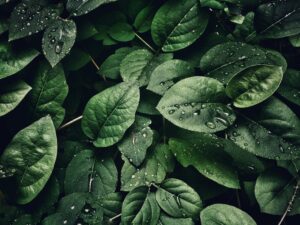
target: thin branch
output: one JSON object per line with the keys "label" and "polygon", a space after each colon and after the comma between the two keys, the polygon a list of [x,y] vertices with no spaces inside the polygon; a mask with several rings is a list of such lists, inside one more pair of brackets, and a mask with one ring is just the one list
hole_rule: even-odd
{"label": "thin branch", "polygon": [[162,118],[163,128],[163,143],[166,144],[166,126],[165,128],[166,125],[165,124],[166,122],[164,117]]}
{"label": "thin branch", "polygon": [[82,119],[83,116],[82,115],[64,124],[57,129],[59,131],[68,127],[73,124]]}
{"label": "thin branch", "polygon": [[[96,62],[92,57],[91,55],[90,57],[91,61],[93,65],[94,65],[98,72],[100,69],[100,68],[98,64]],[[106,81],[106,79],[105,75],[102,75],[103,80]]]}
{"label": "thin branch", "polygon": [[293,204],[296,198],[299,188],[300,184],[300,180],[298,180],[296,186],[294,188],[294,192],[292,196],[290,201],[289,202],[284,214],[282,216],[278,224],[278,225],[282,225],[285,219],[288,214],[292,209]]}
{"label": "thin branch", "polygon": [[120,217],[121,217],[122,214],[121,213],[109,219],[109,222],[112,222],[116,219]]}
{"label": "thin branch", "polygon": [[240,197],[239,192],[240,191],[236,190],[236,197],[238,206],[241,210],[242,207]]}
{"label": "thin branch", "polygon": [[154,53],[156,53],[156,50],[149,44],[138,34],[135,32],[135,36],[144,44]]}

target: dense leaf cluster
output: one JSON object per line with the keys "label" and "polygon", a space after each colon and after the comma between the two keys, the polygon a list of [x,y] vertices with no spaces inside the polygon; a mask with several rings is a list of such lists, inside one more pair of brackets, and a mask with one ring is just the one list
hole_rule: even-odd
{"label": "dense leaf cluster", "polygon": [[0,152],[0,225],[106,225],[110,224],[131,225],[234,225],[299,224],[300,202],[300,119],[300,0],[60,0],[0,0],[0,125],[1,131]]}

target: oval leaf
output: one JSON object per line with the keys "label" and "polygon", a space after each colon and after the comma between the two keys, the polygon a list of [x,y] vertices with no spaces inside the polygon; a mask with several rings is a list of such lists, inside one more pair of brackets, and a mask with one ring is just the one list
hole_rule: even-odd
{"label": "oval leaf", "polygon": [[211,133],[217,132],[225,129],[233,123],[235,119],[235,114],[231,109],[222,103],[226,101],[225,93],[225,89],[221,83],[214,79],[205,77],[191,77],[180,81],[170,88],[161,99],[157,107],[160,113],[168,120],[179,127],[192,131]]}
{"label": "oval leaf", "polygon": [[16,177],[18,186],[17,191],[17,202],[20,204],[26,204],[30,202],[41,192],[48,180],[54,167],[57,153],[57,140],[54,126],[50,117],[46,116],[35,122],[17,133],[5,150],[1,158],[2,164],[16,169]]}
{"label": "oval leaf", "polygon": [[105,147],[113,145],[121,139],[128,128],[133,124],[135,117],[135,113],[137,109],[139,101],[140,96],[138,87],[131,83],[124,82],[107,89],[91,98],[87,104],[84,111],[83,115],[82,124],[82,130],[87,136],[93,140],[93,144],[97,147]]}

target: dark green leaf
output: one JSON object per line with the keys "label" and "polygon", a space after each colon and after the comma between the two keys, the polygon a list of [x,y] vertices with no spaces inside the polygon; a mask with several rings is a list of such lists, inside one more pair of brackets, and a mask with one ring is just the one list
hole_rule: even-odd
{"label": "dark green leaf", "polygon": [[194,225],[194,223],[192,219],[190,218],[173,218],[166,215],[162,213],[161,214],[157,225]]}
{"label": "dark green leaf", "polygon": [[135,34],[131,25],[127,23],[123,22],[121,22],[114,24],[108,31],[108,33],[114,40],[122,42],[127,42],[132,40],[135,38]]}
{"label": "dark green leaf", "polygon": [[300,105],[300,81],[299,83],[300,75],[300,71],[295,70],[291,69],[288,69],[283,78],[283,80],[278,90],[278,93],[289,101],[298,105]]}

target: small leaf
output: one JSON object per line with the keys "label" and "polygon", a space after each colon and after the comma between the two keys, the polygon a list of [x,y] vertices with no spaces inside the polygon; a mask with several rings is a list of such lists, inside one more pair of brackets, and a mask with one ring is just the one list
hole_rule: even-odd
{"label": "small leaf", "polygon": [[13,11],[10,18],[9,37],[9,41],[11,41],[29,36],[39,32],[45,29],[52,21],[58,17],[59,11],[58,7],[46,5],[47,1],[31,0],[24,0],[16,6]]}
{"label": "small leaf", "polygon": [[75,192],[92,193],[98,198],[114,192],[116,188],[118,177],[117,169],[112,159],[110,158],[101,158],[94,153],[93,151],[89,150],[84,150],[74,156],[72,160],[69,164],[66,170],[64,186],[66,195]]}
{"label": "small leaf", "polygon": [[151,91],[160,95],[162,95],[172,86],[173,86],[176,80],[182,78],[193,75],[194,74],[194,70],[192,66],[188,63],[184,61],[175,59],[174,60],[170,60],[163,63],[158,66],[153,72],[150,78],[149,85],[148,83],[147,89]]}
{"label": "small leaf", "polygon": [[226,187],[236,189],[240,188],[239,181],[235,168],[231,165],[226,163],[232,159],[223,151],[223,146],[222,142],[215,137],[205,134],[201,134],[197,140],[190,140],[170,139],[169,144],[172,152],[176,158],[179,163],[184,167],[192,166],[199,172],[204,176]]}
{"label": "small leaf", "polygon": [[140,86],[143,86],[148,84],[151,75],[154,69],[160,64],[168,60],[172,59],[173,55],[171,54],[161,54],[157,56],[145,49],[140,49],[132,52],[125,57],[121,63],[120,68],[120,72],[122,77],[124,81],[138,81]]}
{"label": "small leaf", "polygon": [[156,10],[153,3],[152,5],[151,3],[148,5],[139,12],[136,17],[133,25],[135,28],[139,33],[143,33],[149,31],[151,28],[151,24],[156,11],[154,10]]}
{"label": "small leaf", "polygon": [[0,116],[2,116],[8,113],[17,107],[20,103],[25,97],[32,88],[26,83],[25,82],[21,80],[17,80],[17,81],[12,83],[8,83],[4,86],[1,85],[0,94]]}
{"label": "small leaf", "polygon": [[108,30],[108,34],[115,40],[122,42],[127,42],[132,40],[135,38],[135,34],[131,25],[127,23],[123,22],[120,22],[115,24]]}
{"label": "small leaf", "polygon": [[117,1],[118,0],[68,0],[67,3],[66,7],[69,12],[74,16],[80,16],[86,14],[104,4],[105,4]]}
{"label": "small leaf", "polygon": [[129,54],[135,50],[137,49],[134,47],[128,48],[130,47],[122,47],[124,48],[119,48],[116,52],[108,57],[102,64],[99,69],[98,74],[102,75],[111,79],[118,79],[120,75],[120,65],[123,59]]}
{"label": "small leaf", "polygon": [[168,120],[177,126],[192,131],[211,133],[217,132],[225,129],[233,123],[235,119],[235,115],[231,108],[227,107],[223,102],[225,103],[226,99],[224,86],[218,81],[214,79],[206,77],[196,77],[196,76],[181,80],[169,89],[162,98],[157,106],[157,108],[162,115]]}
{"label": "small leaf", "polygon": [[300,85],[299,81],[300,77],[300,71],[295,70],[291,69],[288,69],[283,78],[283,80],[278,90],[278,93],[286,99],[293,103],[299,105],[300,107]]}
{"label": "small leaf", "polygon": [[153,132],[149,126],[151,124],[151,120],[144,117],[138,116],[137,115],[135,122],[132,127],[132,128],[128,130],[128,135],[124,137],[122,141],[118,144],[118,147],[121,153],[131,161],[135,166],[139,166],[143,161],[146,155],[146,153],[147,149],[151,146],[153,138]]}
{"label": "small leaf", "polygon": [[289,39],[289,40],[293,47],[299,48],[300,46],[300,34],[297,35],[288,37],[290,38]]}
{"label": "small leaf", "polygon": [[202,208],[202,202],[198,194],[189,186],[184,182],[177,179],[171,178],[167,179],[161,184],[156,193],[156,199],[159,205],[167,214],[176,218],[182,218],[191,217],[195,219],[198,218],[199,213]]}
{"label": "small leaf", "polygon": [[18,53],[15,53],[12,49],[10,45],[2,43],[0,43],[0,79],[10,76],[18,72],[24,68],[35,58],[39,55],[39,52],[33,49],[25,50],[18,51]]}
{"label": "small leaf", "polygon": [[54,126],[50,117],[46,116],[35,122],[17,133],[5,150],[1,158],[2,164],[16,169],[16,177],[18,186],[17,189],[17,202],[20,204],[26,204],[30,202],[41,192],[48,180],[52,172],[56,158],[57,152],[57,140]]}
{"label": "small leaf", "polygon": [[81,51],[83,50],[77,48],[73,48],[68,55],[64,58],[63,63],[64,67],[66,71],[75,71],[79,70],[89,63],[91,60],[90,55],[84,51]]}
{"label": "small leaf", "polygon": [[124,82],[107,89],[91,98],[88,102],[86,106],[83,114],[82,125],[82,129],[85,134],[86,135],[93,140],[93,144],[97,147],[105,147],[110,146],[114,144],[120,140],[123,136],[128,128],[133,124],[135,117],[135,113],[137,109],[139,101],[140,96],[138,87],[131,83]]}
{"label": "small leaf", "polygon": [[65,75],[63,70],[62,65],[58,65],[52,69],[47,63],[41,63],[37,69],[37,73],[32,83],[32,90],[29,95],[29,106],[28,110],[30,118],[35,119],[48,115],[50,115],[56,128],[61,124],[64,118],[65,114],[65,110],[62,105],[68,93],[68,86],[66,83]]}
{"label": "small leaf", "polygon": [[[283,215],[285,212],[292,198],[296,185],[299,185],[299,181],[295,178],[290,174],[289,174],[287,170],[280,168],[275,168],[268,170],[261,174],[258,178],[255,185],[255,196],[258,203],[260,207],[261,212],[270,214],[275,215]],[[294,215],[300,213],[300,203],[299,198],[295,197],[294,201],[290,211],[289,210],[288,215]]]}
{"label": "small leaf", "polygon": [[74,21],[70,20],[58,19],[49,26],[47,28],[44,33],[42,43],[43,52],[45,56],[53,68],[61,59],[62,59],[69,53],[75,42],[76,36],[76,25]]}
{"label": "small leaf", "polygon": [[218,224],[227,225],[256,225],[256,222],[245,212],[233,206],[228,205],[224,204],[214,204],[207,207],[203,210],[201,212],[200,216],[201,220],[201,224],[206,225],[220,225]]}
{"label": "small leaf", "polygon": [[122,215],[121,220],[123,225],[131,225],[135,224],[142,225],[157,225],[160,213],[160,209],[155,199],[155,194],[148,192],[148,187],[138,187],[130,192],[125,198],[123,203],[122,210]]}
{"label": "small leaf", "polygon": [[300,33],[299,21],[300,15],[300,2],[296,0],[290,0],[286,1],[274,1],[270,3],[263,4],[258,7],[255,14],[255,24],[259,34],[266,38],[272,38],[274,39],[287,37],[298,34]]}
{"label": "small leaf", "polygon": [[283,72],[281,67],[260,65],[261,66],[255,66],[244,70],[232,78],[229,82],[226,88],[226,92],[228,96],[232,98],[234,106],[241,108],[245,108],[253,106],[260,103],[264,101],[272,95],[278,88],[282,80],[283,76]]}
{"label": "small leaf", "polygon": [[277,52],[268,50],[264,50],[258,47],[239,42],[228,42],[217,45],[209,50],[205,55],[201,58],[200,65],[201,70],[205,72],[207,76],[214,78],[218,80],[223,83],[227,84],[232,77],[249,67],[257,65],[274,65],[282,67],[283,72],[287,71],[286,70],[287,64],[284,58]]}
{"label": "small leaf", "polygon": [[198,0],[168,0],[156,13],[152,22],[151,31],[152,37],[155,44],[161,47],[164,52],[173,52],[185,48],[195,42],[202,34],[205,30],[208,23],[208,16],[206,12],[202,9],[200,9],[200,5]]}

